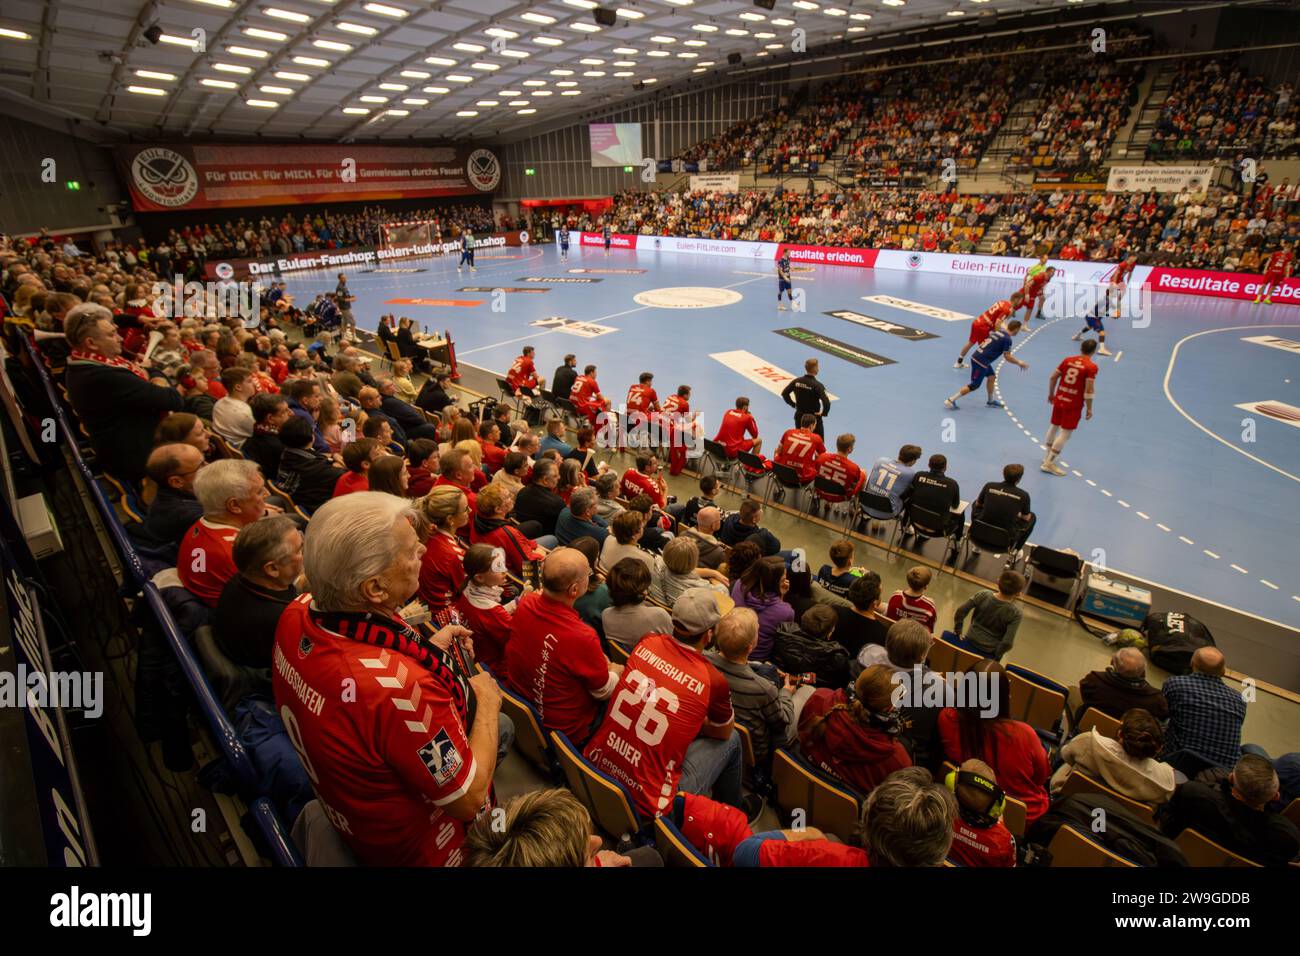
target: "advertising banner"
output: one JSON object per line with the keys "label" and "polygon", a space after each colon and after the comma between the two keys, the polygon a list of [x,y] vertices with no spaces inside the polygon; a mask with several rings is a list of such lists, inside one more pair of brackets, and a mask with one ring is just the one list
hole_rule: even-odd
{"label": "advertising banner", "polygon": [[792,261],[827,265],[847,266],[870,269],[874,267],[878,256],[878,250],[867,248],[846,248],[800,245],[780,244],[774,257],[779,259],[784,252],[789,252]]}
{"label": "advertising banner", "polygon": [[[637,235],[611,233],[611,248],[628,249],[636,249],[638,240]],[[580,239],[580,246],[594,246],[603,247],[604,240],[600,232],[582,232]]]}
{"label": "advertising banner", "polygon": [[[211,260],[205,263],[205,275],[210,280],[293,273],[318,269],[333,269],[360,265],[371,266],[389,261],[441,254],[458,254],[460,246],[458,239],[436,243],[390,245],[382,248],[368,247],[310,251],[278,257],[266,257],[257,259]],[[523,245],[520,231],[513,231],[474,238],[476,251]]]}
{"label": "advertising banner", "polygon": [[772,243],[735,240],[719,240],[703,238],[648,236],[637,236],[637,251],[688,253],[727,257],[774,261],[776,246]]}
{"label": "advertising banner", "polygon": [[[1242,300],[1253,300],[1264,289],[1265,281],[1260,274],[1236,273],[1161,267],[1151,268],[1147,280],[1153,292],[1166,292]],[[1300,276],[1285,280],[1280,286],[1273,289],[1270,296],[1275,304],[1300,304]]]}
{"label": "advertising banner", "polygon": [[739,192],[739,174],[729,174],[718,173],[703,175],[690,175],[689,187],[692,192],[699,191],[734,193]]}
{"label": "advertising banner", "polygon": [[492,150],[466,147],[399,147],[348,145],[206,145],[123,145],[116,149],[116,161],[129,189],[134,209],[141,212],[437,197],[490,195],[498,186],[502,172],[499,160]]}
{"label": "advertising banner", "polygon": [[1107,190],[1114,192],[1134,191],[1139,192],[1179,192],[1185,189],[1194,193],[1205,192],[1211,184],[1215,166],[1189,166],[1133,165],[1129,166],[1111,166],[1107,182]]}

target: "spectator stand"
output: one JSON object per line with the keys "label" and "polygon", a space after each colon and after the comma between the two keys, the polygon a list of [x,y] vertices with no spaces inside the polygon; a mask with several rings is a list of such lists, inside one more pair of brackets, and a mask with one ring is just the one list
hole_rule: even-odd
{"label": "spectator stand", "polygon": [[[64,406],[58,399],[43,362],[28,338],[23,340],[55,416],[58,431],[64,439],[74,479],[81,485],[108,537],[124,578],[121,583],[123,596],[142,601],[177,660],[203,724],[210,750],[222,756],[249,800],[247,818],[251,820],[274,864],[283,866],[302,866],[302,856],[290,838],[289,829],[267,796],[257,792],[259,776],[249,751],[215,692],[194,651],[152,580],[148,576],[137,552],[94,473],[83,458]],[[228,821],[232,829],[240,826],[238,818]]]}

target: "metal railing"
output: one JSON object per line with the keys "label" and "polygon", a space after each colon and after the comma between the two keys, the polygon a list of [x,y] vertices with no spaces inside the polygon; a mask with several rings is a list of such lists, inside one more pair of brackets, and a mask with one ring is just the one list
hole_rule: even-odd
{"label": "metal railing", "polygon": [[[77,432],[71,426],[41,357],[30,340],[23,335],[24,346],[40,379],[60,432],[64,438],[73,463],[115,547],[129,584],[139,591],[175,656],[194,694],[198,708],[219,750],[246,792],[257,793],[258,775],[250,754],[204,673],[188,642],[156,587],[148,577],[132,542],[84,458],[76,441]],[[274,862],[284,866],[300,866],[304,864],[278,812],[264,795],[252,800],[251,815],[266,841]]]}

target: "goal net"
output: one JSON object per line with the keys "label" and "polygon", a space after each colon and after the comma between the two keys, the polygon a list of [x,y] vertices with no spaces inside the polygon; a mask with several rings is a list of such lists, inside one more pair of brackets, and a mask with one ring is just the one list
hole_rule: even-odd
{"label": "goal net", "polygon": [[433,242],[433,221],[420,220],[422,221],[394,221],[381,224],[380,228],[381,248],[391,249],[399,247],[427,245]]}

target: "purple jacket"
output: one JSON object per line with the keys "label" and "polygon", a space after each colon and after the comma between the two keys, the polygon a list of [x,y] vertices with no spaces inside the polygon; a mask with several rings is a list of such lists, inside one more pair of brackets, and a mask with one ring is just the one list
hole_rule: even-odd
{"label": "purple jacket", "polygon": [[783,623],[795,621],[795,614],[792,606],[778,596],[772,595],[762,598],[744,590],[741,582],[737,581],[733,586],[731,595],[737,607],[747,607],[758,615],[759,629],[758,639],[750,660],[766,661],[772,652],[777,628]]}

